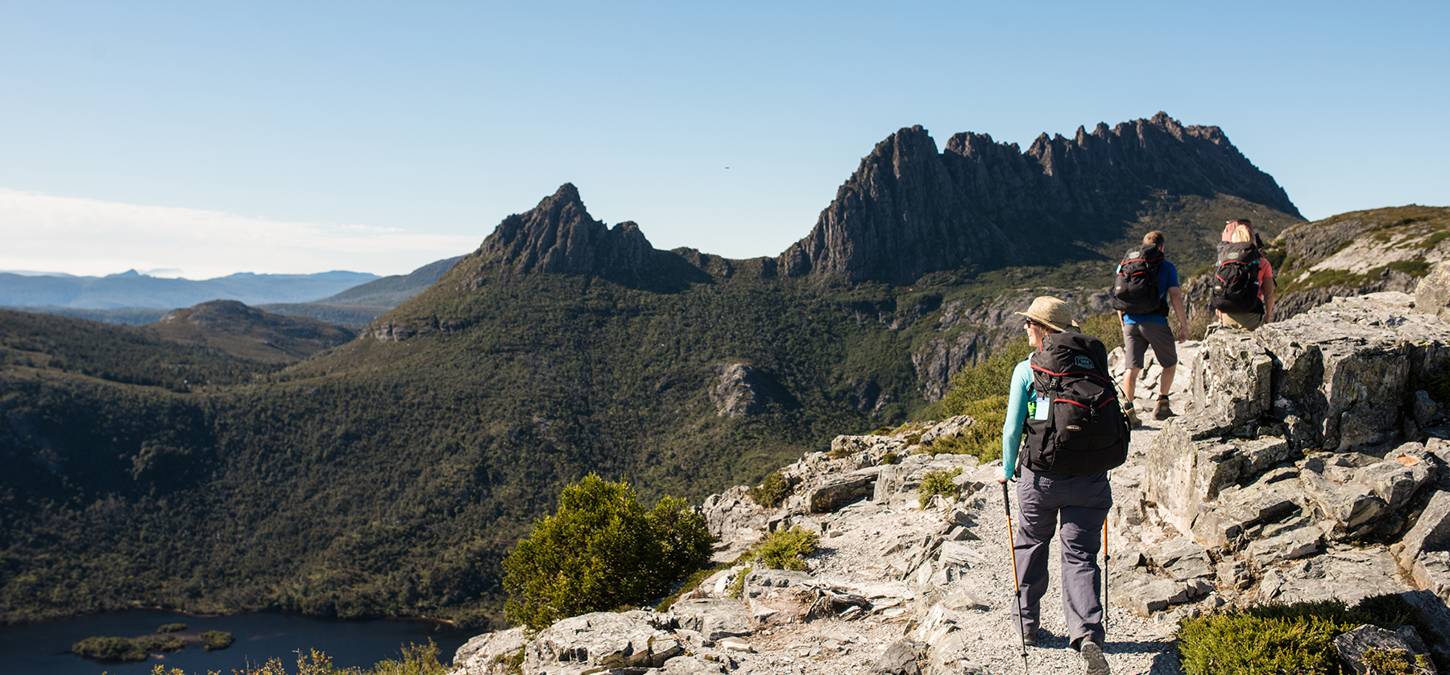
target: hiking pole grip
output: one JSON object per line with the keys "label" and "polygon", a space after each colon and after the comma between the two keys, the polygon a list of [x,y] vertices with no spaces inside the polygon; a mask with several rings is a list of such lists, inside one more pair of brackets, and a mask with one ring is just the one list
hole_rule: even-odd
{"label": "hiking pole grip", "polygon": [[1014,588],[1015,618],[1021,641],[1021,654],[1024,666],[1024,673],[1028,673],[1028,657],[1025,634],[1025,627],[1022,620],[1022,613],[1021,594],[1015,550],[1014,524],[1012,519],[1010,505],[1010,491],[1007,482],[1001,482],[1004,506],[1007,523],[1007,531],[1009,542],[1009,553],[1012,569],[1012,580]]}

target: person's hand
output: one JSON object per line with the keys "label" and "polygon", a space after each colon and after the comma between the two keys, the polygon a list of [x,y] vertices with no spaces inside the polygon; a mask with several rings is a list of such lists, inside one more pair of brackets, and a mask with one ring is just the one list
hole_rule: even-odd
{"label": "person's hand", "polygon": [[1002,476],[997,477],[997,482],[1000,484],[1006,484],[1008,481],[1008,479]]}
{"label": "person's hand", "polygon": [[1186,322],[1180,322],[1176,331],[1175,332],[1176,341],[1179,343],[1184,343],[1187,339],[1187,326]]}

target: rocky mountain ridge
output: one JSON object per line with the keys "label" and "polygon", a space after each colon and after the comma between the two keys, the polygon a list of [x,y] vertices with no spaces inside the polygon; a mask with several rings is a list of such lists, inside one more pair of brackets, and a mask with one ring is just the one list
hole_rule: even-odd
{"label": "rocky mountain ridge", "polygon": [[[1180,673],[1173,641],[1179,618],[1225,606],[1398,594],[1417,610],[1429,635],[1408,628],[1369,637],[1362,628],[1335,641],[1344,659],[1360,659],[1367,640],[1450,655],[1450,438],[1443,375],[1450,367],[1450,263],[1430,274],[1415,296],[1391,292],[1339,299],[1253,333],[1223,330],[1186,347],[1179,396],[1182,416],[1135,431],[1129,463],[1113,472],[1115,503],[1109,522],[1108,656],[1115,672]],[[460,649],[454,659],[455,675],[519,673],[995,673],[1020,671],[1010,614],[1011,588],[998,461],[982,464],[968,455],[931,455],[931,443],[968,430],[976,421],[963,416],[889,435],[837,436],[829,452],[811,453],[779,471],[792,490],[780,507],[762,508],[743,485],[705,499],[700,509],[719,541],[716,559],[728,564],[666,609],[589,614],[561,621],[534,635],[514,628],[478,636]],[[767,534],[790,527],[819,533],[822,547],[799,573],[731,562]],[[1056,586],[1043,601],[1045,626],[1055,636],[1029,651],[1032,670],[1070,672],[1081,666],[1064,642]],[[918,506],[917,491],[929,472],[952,472],[957,499],[935,496]]]}

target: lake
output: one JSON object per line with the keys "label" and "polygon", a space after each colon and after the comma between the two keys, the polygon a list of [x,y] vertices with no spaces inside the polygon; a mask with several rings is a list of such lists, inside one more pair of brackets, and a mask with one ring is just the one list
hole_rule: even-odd
{"label": "lake", "polygon": [[[272,657],[280,657],[292,672],[298,650],[319,649],[333,658],[336,667],[369,666],[380,660],[399,657],[401,645],[431,641],[440,646],[440,660],[447,663],[460,645],[478,631],[463,631],[427,622],[387,620],[361,621],[339,621],[276,613],[259,613],[228,616],[189,616],[171,612],[140,610],[100,614],[40,623],[0,627],[0,671],[9,675],[95,675],[104,671],[116,675],[148,674],[156,663],[182,668],[188,673],[204,674],[209,669],[226,673],[249,664],[257,665]],[[229,648],[208,653],[196,645],[145,662],[103,663],[88,660],[69,653],[70,644],[84,638],[99,635],[134,636],[154,632],[159,625],[175,622],[187,624],[187,633],[216,629],[234,634],[236,642]]]}

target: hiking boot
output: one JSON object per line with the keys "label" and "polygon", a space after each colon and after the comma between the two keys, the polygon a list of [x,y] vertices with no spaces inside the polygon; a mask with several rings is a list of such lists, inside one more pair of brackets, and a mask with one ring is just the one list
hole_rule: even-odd
{"label": "hiking boot", "polygon": [[1170,408],[1169,395],[1160,395],[1157,400],[1153,415],[1156,420],[1165,420],[1176,415]]}
{"label": "hiking boot", "polygon": [[1086,667],[1085,674],[1090,675],[1109,675],[1110,670],[1100,645],[1090,640],[1084,640],[1081,644],[1079,650]]}
{"label": "hiking boot", "polygon": [[1123,407],[1124,414],[1130,427],[1136,429],[1142,424],[1136,413],[1133,404],[1129,403]]}

